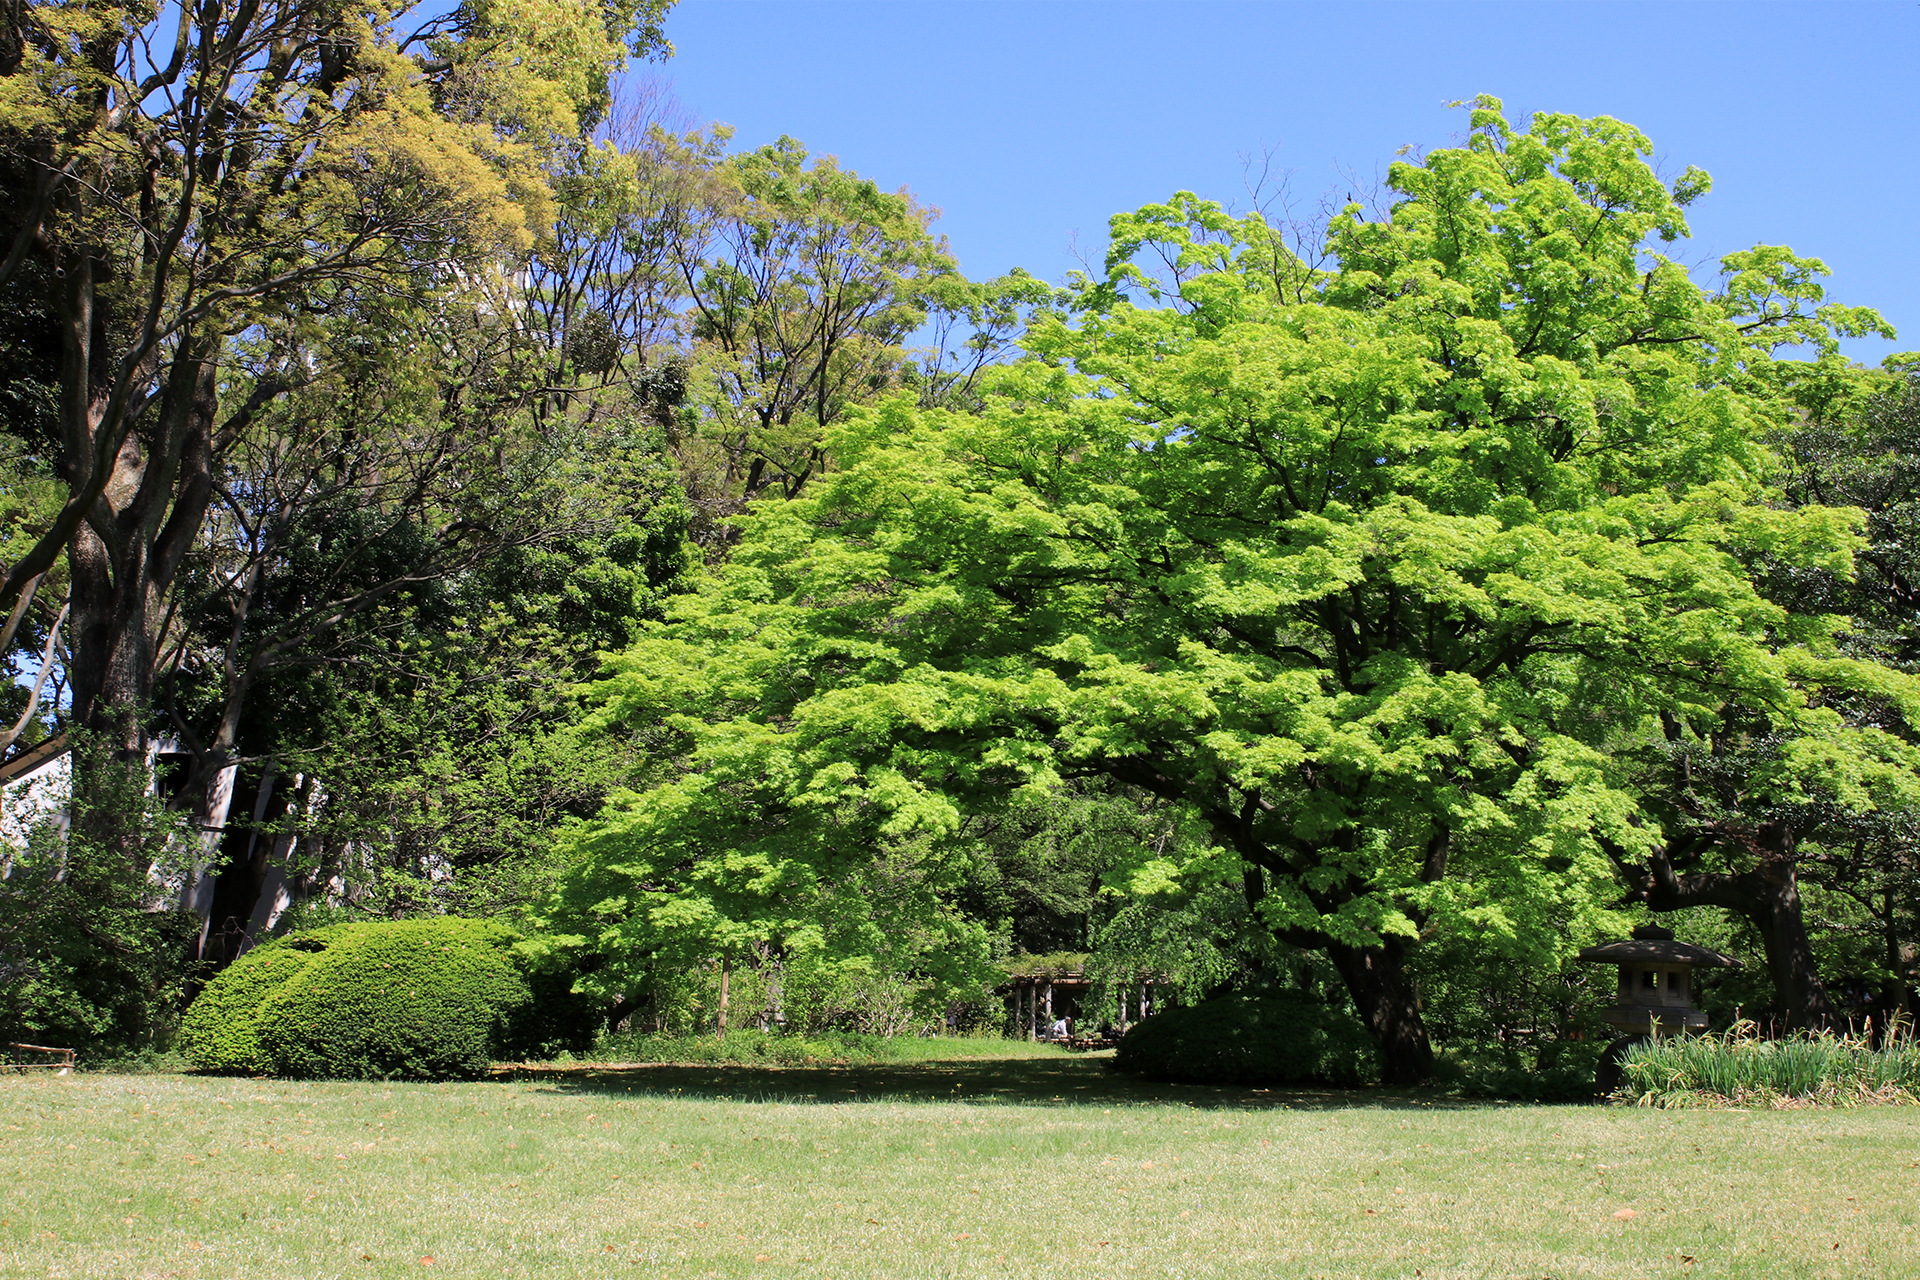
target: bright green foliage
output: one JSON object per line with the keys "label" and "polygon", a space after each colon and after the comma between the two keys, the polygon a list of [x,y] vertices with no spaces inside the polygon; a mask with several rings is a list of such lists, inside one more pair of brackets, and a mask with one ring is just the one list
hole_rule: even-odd
{"label": "bright green foliage", "polygon": [[[200,996],[188,1017],[186,1053],[198,1070],[261,1071],[301,1078],[457,1078],[482,1073],[495,1058],[514,1055],[535,1040],[548,1050],[568,1045],[553,1009],[541,1009],[512,949],[519,936],[500,924],[444,917],[335,925],[263,947],[222,972]],[[564,991],[547,991],[549,998],[565,1003]]]}
{"label": "bright green foliage", "polygon": [[709,793],[700,800],[717,802],[717,811],[682,810],[686,825],[672,844],[650,847],[645,838],[655,803],[680,801],[671,789],[615,798],[616,820],[575,834],[563,850],[577,864],[534,923],[542,928],[528,946],[567,957],[583,993],[612,1002],[641,1000],[683,1006],[681,974],[697,971],[702,1020],[716,1011],[712,964],[731,953],[739,973],[756,953],[779,955],[778,994],[769,991],[770,972],[752,974],[731,1008],[734,1026],[759,1016],[771,994],[795,1024],[812,1029],[851,1024],[862,1030],[899,1031],[926,1024],[949,1002],[973,996],[991,972],[988,931],[955,908],[952,898],[966,867],[958,854],[931,841],[890,841],[849,814],[825,814],[740,835],[745,813]]}
{"label": "bright green foliage", "polygon": [[[1107,280],[1084,285],[1082,322],[1041,324],[977,416],[889,405],[829,435],[839,465],[800,500],[753,510],[733,560],[670,624],[627,654],[605,686],[605,721],[672,724],[688,776],[621,805],[576,846],[586,860],[568,906],[581,938],[622,939],[638,918],[654,930],[704,929],[823,871],[859,875],[878,845],[938,847],[983,796],[1097,772],[1180,806],[1256,871],[1260,918],[1287,942],[1328,949],[1399,1079],[1423,1076],[1431,1062],[1403,955],[1434,930],[1472,937],[1519,962],[1550,965],[1617,893],[1601,842],[1634,851],[1656,837],[1621,755],[1659,741],[1659,716],[1707,724],[1735,697],[1805,744],[1778,789],[1853,788],[1907,769],[1905,747],[1821,709],[1822,691],[1865,687],[1920,707],[1912,681],[1837,652],[1834,618],[1791,616],[1753,590],[1742,556],[1845,569],[1856,540],[1848,513],[1768,504],[1764,432],[1792,419],[1798,387],[1836,362],[1835,334],[1881,325],[1873,314],[1823,303],[1817,262],[1765,247],[1727,257],[1720,291],[1704,291],[1648,242],[1685,233],[1681,207],[1706,187],[1697,172],[1665,188],[1646,163],[1649,141],[1619,121],[1542,115],[1519,133],[1482,101],[1467,145],[1390,169],[1398,202],[1385,222],[1343,210],[1328,233],[1338,268],[1316,274],[1286,256],[1259,218],[1236,219],[1189,195],[1117,220]],[[1780,344],[1810,346],[1814,363],[1775,359]]]}
{"label": "bright green foliage", "polygon": [[1205,834],[1181,829],[1166,807],[1096,778],[1046,794],[1015,793],[1003,804],[980,807],[969,814],[965,830],[975,846],[969,880],[958,901],[975,918],[997,922],[1013,954],[1035,957],[1058,951],[1084,952],[1094,946],[1102,922],[1116,906],[1110,894],[1102,894],[1102,881],[1139,859],[1141,849],[1178,850],[1182,842]]}
{"label": "bright green foliage", "polygon": [[1118,1070],[1170,1081],[1212,1084],[1324,1084],[1354,1086],[1378,1082],[1380,1070],[1378,1051],[1364,1027],[1350,1015],[1320,1004],[1249,996],[1227,996],[1158,1013],[1131,1028],[1116,1049],[1114,1063]]}
{"label": "bright green foliage", "polygon": [[269,1074],[274,1066],[260,1038],[262,1010],[278,989],[309,966],[318,953],[314,942],[292,945],[278,938],[243,955],[219,974],[190,1005],[181,1025],[181,1042],[188,1062],[194,1070],[223,1074]]}

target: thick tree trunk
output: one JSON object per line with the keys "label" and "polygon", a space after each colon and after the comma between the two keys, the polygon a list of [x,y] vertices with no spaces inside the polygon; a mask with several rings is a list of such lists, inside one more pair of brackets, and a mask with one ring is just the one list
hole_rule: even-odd
{"label": "thick tree trunk", "polygon": [[1433,1054],[1416,994],[1404,968],[1404,942],[1390,938],[1380,947],[1358,948],[1328,944],[1324,950],[1342,976],[1356,1007],[1380,1049],[1385,1083],[1408,1086],[1424,1082],[1432,1076]]}
{"label": "thick tree trunk", "polygon": [[1836,1021],[1835,1011],[1818,972],[1799,897],[1793,832],[1771,824],[1757,832],[1751,845],[1759,860],[1753,870],[1736,873],[1675,873],[1665,848],[1658,849],[1645,867],[1625,867],[1634,885],[1629,898],[1637,898],[1656,913],[1708,905],[1725,908],[1749,920],[1761,937],[1775,991],[1777,1011],[1788,1027],[1795,1029],[1830,1028]]}
{"label": "thick tree trunk", "polygon": [[[161,392],[106,465],[112,470],[98,503],[67,543],[72,585],[70,629],[71,718],[91,732],[102,750],[76,758],[75,795],[110,796],[120,781],[150,782],[136,775],[148,769],[150,714],[168,596],[180,564],[202,524],[211,492],[211,436],[218,395],[213,342],[184,335]],[[75,491],[86,487],[109,370],[96,369],[99,335],[92,331],[92,298],[68,295],[65,308],[67,370],[62,381],[78,389],[62,413],[67,481]],[[147,864],[145,844],[132,829],[122,803],[80,805],[90,834]],[[97,770],[114,770],[120,778],[95,777]]]}
{"label": "thick tree trunk", "polygon": [[[1416,993],[1405,971],[1406,940],[1387,937],[1379,947],[1362,948],[1338,945],[1305,931],[1280,933],[1281,941],[1310,950],[1324,950],[1340,974],[1358,1013],[1379,1047],[1385,1083],[1403,1085],[1421,1084],[1432,1077],[1433,1054]],[[1258,918],[1258,908],[1266,893],[1266,876],[1261,867],[1250,860],[1243,864],[1243,888],[1250,911]],[[1444,841],[1434,846],[1444,851]]]}
{"label": "thick tree trunk", "polygon": [[1797,885],[1797,869],[1790,859],[1783,857],[1763,861],[1757,872],[1763,886],[1751,914],[1762,938],[1777,1000],[1789,1026],[1798,1029],[1822,1029],[1834,1025],[1837,1016],[1817,970]]}

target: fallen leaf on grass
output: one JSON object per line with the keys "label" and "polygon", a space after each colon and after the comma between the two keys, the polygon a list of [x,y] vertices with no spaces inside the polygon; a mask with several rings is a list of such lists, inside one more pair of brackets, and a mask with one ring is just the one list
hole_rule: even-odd
{"label": "fallen leaf on grass", "polygon": [[1616,1211],[1612,1216],[1615,1220],[1624,1221],[1631,1220],[1637,1217],[1637,1212],[1630,1208],[1624,1208]]}
{"label": "fallen leaf on grass", "polygon": [[420,1264],[424,1266],[433,1266],[436,1260],[430,1255],[420,1257]]}
{"label": "fallen leaf on grass", "polygon": [[769,1255],[763,1253],[754,1255],[754,1262],[765,1262],[769,1260]]}

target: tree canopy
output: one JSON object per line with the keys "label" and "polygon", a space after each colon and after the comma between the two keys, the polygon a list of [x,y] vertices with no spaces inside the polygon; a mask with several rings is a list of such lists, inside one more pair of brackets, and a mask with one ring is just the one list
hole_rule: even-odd
{"label": "tree canopy", "polygon": [[1239,861],[1258,917],[1282,940],[1328,954],[1399,1080],[1423,1077],[1431,1054],[1404,962],[1409,949],[1440,932],[1541,962],[1619,898],[1615,864],[1646,857],[1677,819],[1654,803],[1639,768],[1670,723],[1705,734],[1736,704],[1790,744],[1765,784],[1785,803],[1906,795],[1914,758],[1903,737],[1838,715],[1834,701],[1868,694],[1913,711],[1920,685],[1842,650],[1840,616],[1791,613],[1755,588],[1753,557],[1844,574],[1860,538],[1853,512],[1771,502],[1769,434],[1791,423],[1820,382],[1843,376],[1837,337],[1885,327],[1874,313],[1825,301],[1819,263],[1767,245],[1728,256],[1712,289],[1658,250],[1687,232],[1683,208],[1709,185],[1698,170],[1661,182],[1646,137],[1618,120],[1543,114],[1518,130],[1483,98],[1466,144],[1393,165],[1385,216],[1344,208],[1328,227],[1329,262],[1310,269],[1264,223],[1186,194],[1116,219],[1104,276],[1081,281],[1072,308],[1040,319],[973,415],[888,402],[828,429],[833,468],[795,500],[752,507],[729,562],[615,664],[600,722],[661,724],[660,784],[619,802],[574,845],[582,862],[555,916],[572,939],[614,964],[641,937],[770,930],[814,895],[885,873],[900,850],[950,846],[978,807],[1096,774],[1191,814]]}

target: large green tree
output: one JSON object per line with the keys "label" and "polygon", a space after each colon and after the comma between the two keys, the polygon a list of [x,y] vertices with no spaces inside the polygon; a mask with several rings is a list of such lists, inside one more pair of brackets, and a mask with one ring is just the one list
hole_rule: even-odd
{"label": "large green tree", "polygon": [[1849,513],[1768,503],[1766,433],[1794,417],[1796,388],[1838,359],[1835,335],[1883,326],[1875,315],[1822,302],[1817,263],[1769,246],[1731,255],[1712,290],[1656,250],[1686,232],[1682,207],[1708,188],[1697,170],[1663,184],[1644,135],[1620,121],[1540,114],[1522,131],[1481,99],[1466,144],[1391,166],[1392,209],[1376,221],[1351,206],[1331,222],[1327,269],[1286,264],[1268,227],[1189,196],[1116,219],[1106,278],[1085,283],[1079,322],[1038,325],[977,416],[921,411],[897,402],[828,433],[837,466],[800,500],[751,510],[736,555],[679,617],[628,655],[608,686],[610,720],[677,710],[677,776],[610,811],[578,847],[585,858],[569,910],[581,939],[614,939],[649,897],[652,927],[740,908],[708,887],[722,877],[755,902],[895,841],[942,838],[982,799],[1096,773],[1183,807],[1243,863],[1256,914],[1281,940],[1326,952],[1381,1046],[1390,1080],[1424,1077],[1432,1054],[1406,964],[1409,950],[1441,930],[1530,963],[1548,963],[1617,899],[1615,862],[1654,857],[1676,815],[1642,802],[1641,759],[1667,720],[1698,725],[1738,701],[1798,745],[1767,784],[1780,800],[1839,790],[1853,804],[1911,777],[1911,751],[1897,737],[1833,713],[1833,691],[1863,689],[1914,706],[1911,680],[1838,651],[1835,617],[1792,615],[1753,588],[1751,554],[1843,572],[1857,540]]}

